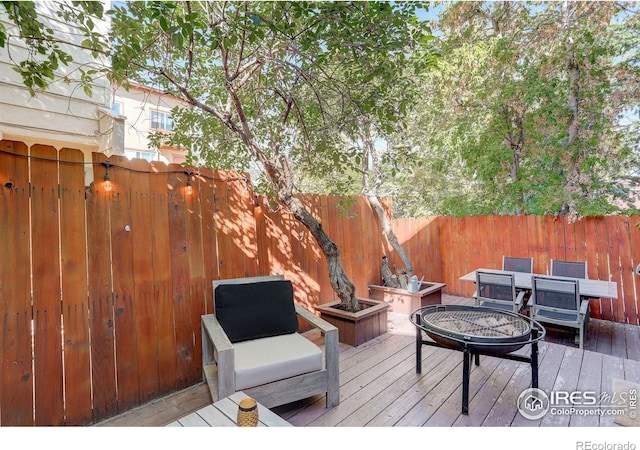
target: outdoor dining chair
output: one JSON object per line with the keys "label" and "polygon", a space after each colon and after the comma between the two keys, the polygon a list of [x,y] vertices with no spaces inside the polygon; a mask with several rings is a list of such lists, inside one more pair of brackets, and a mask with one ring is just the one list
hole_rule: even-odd
{"label": "outdoor dining chair", "polygon": [[528,258],[520,257],[515,257],[503,256],[502,266],[502,270],[509,271],[528,273],[533,273],[533,257]]}
{"label": "outdoor dining chair", "polygon": [[551,276],[558,276],[575,278],[588,279],[587,270],[587,262],[567,261],[556,260],[552,259],[551,262]]}
{"label": "outdoor dining chair", "polygon": [[533,275],[532,280],[532,293],[529,303],[531,318],[539,322],[577,329],[577,340],[581,350],[585,339],[589,315],[589,300],[581,300],[579,292],[579,279],[565,280]]}
{"label": "outdoor dining chair", "polygon": [[476,306],[480,306],[512,311],[518,313],[522,310],[524,304],[523,301],[525,293],[524,291],[517,292],[515,286],[515,278],[513,274],[488,272],[478,270],[476,273],[476,285],[477,289],[474,298]]}

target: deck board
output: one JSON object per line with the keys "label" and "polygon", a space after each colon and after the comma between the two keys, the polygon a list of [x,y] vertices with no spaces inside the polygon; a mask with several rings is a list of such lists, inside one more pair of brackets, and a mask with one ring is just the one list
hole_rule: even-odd
{"label": "deck board", "polygon": [[[424,345],[422,374],[415,374],[415,329],[406,315],[389,313],[389,332],[356,348],[340,344],[340,403],[336,408],[325,409],[325,397],[321,395],[271,409],[277,414],[297,427],[347,427],[491,426],[505,427],[538,426],[552,427],[597,426],[616,427],[610,416],[596,417],[546,417],[536,421],[527,420],[517,412],[516,401],[519,394],[531,384],[530,364],[491,357],[482,357],[480,366],[471,365],[469,416],[461,416],[462,353]],[[560,330],[550,330],[539,350],[539,386],[547,392],[553,389],[580,389],[611,393],[614,378],[640,382],[640,327],[623,324],[604,324],[591,319],[584,351],[579,350],[573,339],[573,333]],[[202,384],[98,424],[104,426],[156,426],[169,424],[184,426],[177,421],[211,403],[208,389]],[[444,296],[444,303],[470,304],[470,299]],[[318,345],[323,346],[323,337],[314,330],[306,334]],[[212,422],[201,414],[204,423]]]}
{"label": "deck board", "polygon": [[[603,355],[602,360],[602,366],[603,368],[602,373],[601,388],[600,392],[611,394],[613,393],[613,379],[625,379],[624,366],[624,360],[620,358],[609,355]],[[599,418],[599,426],[613,426],[613,418],[610,416],[603,416]]]}

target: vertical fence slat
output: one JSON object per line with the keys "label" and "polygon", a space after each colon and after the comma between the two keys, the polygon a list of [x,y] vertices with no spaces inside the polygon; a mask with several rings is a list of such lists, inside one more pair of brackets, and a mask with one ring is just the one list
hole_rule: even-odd
{"label": "vertical fence slat", "polygon": [[[201,176],[196,179],[201,203],[202,225],[202,241],[203,253],[204,275],[205,284],[204,289],[204,307],[205,314],[209,314],[213,312],[212,292],[212,281],[218,279],[218,269],[216,260],[215,225],[214,210],[215,212],[214,197],[213,170],[203,167],[200,171]],[[263,253],[258,249],[258,256]]]}
{"label": "vertical fence slat", "polygon": [[622,238],[623,234],[620,230],[621,222],[621,217],[615,216],[608,216],[604,218],[607,232],[607,251],[609,259],[609,267],[610,281],[617,282],[619,298],[616,300],[605,300],[611,303],[612,316],[611,320],[622,323],[626,323],[625,312],[625,303],[623,287],[624,287],[623,274],[623,263],[620,255],[624,252],[623,247],[628,247],[628,243],[625,243]]}
{"label": "vertical fence slat", "polygon": [[35,425],[60,425],[64,423],[63,389],[61,300],[59,246],[58,183],[57,152],[54,147],[35,145],[31,147],[31,156],[32,258],[34,353]]}
{"label": "vertical fence slat", "polygon": [[[137,350],[135,313],[135,296],[133,278],[133,231],[131,217],[131,184],[132,174],[129,160],[123,157],[112,156],[111,160],[116,165],[109,170],[113,187],[110,199],[110,231],[111,237],[114,307],[115,311],[114,315],[118,398],[118,411],[125,411],[139,404]],[[149,231],[140,229],[135,231],[136,234]]]}
{"label": "vertical fence slat", "polygon": [[239,221],[241,225],[241,239],[240,244],[244,258],[245,276],[256,276],[258,273],[258,262],[256,236],[256,230],[254,212],[255,202],[254,193],[249,178],[249,174],[243,173],[235,176],[243,176],[247,181],[238,181],[234,183],[239,200],[236,205],[239,207],[238,213]]}
{"label": "vertical fence slat", "polygon": [[[317,268],[314,262],[313,239],[309,231],[306,227],[302,226],[298,238],[298,249],[300,256],[298,271],[298,277],[296,289],[296,301],[307,308],[313,309],[313,305],[317,303],[318,294],[316,281],[317,279]],[[313,198],[311,196],[301,199],[310,213],[315,216],[316,212],[313,205]],[[257,234],[259,238],[259,232]]]}
{"label": "vertical fence slat", "polygon": [[571,228],[570,233],[567,237],[568,240],[572,239],[574,242],[573,246],[574,252],[574,259],[577,261],[587,261],[586,250],[587,243],[586,232],[586,223],[584,218],[573,223]]}
{"label": "vertical fence slat", "polygon": [[112,192],[105,192],[103,180],[106,170],[100,163],[107,160],[105,154],[93,153],[94,181],[87,195],[87,226],[89,290],[91,345],[91,360],[92,368],[94,421],[98,421],[117,413],[116,381],[113,289],[111,274],[111,251],[109,201]]}
{"label": "vertical fence slat", "polygon": [[527,234],[529,241],[529,256],[534,257],[534,273],[538,273],[543,274],[548,273],[548,252],[545,246],[548,241],[545,239],[543,231],[541,230],[542,224],[542,219],[538,216],[527,216]]}
{"label": "vertical fence slat", "polygon": [[258,255],[259,275],[269,275],[273,270],[271,266],[271,260],[269,245],[270,240],[269,237],[270,230],[269,226],[268,207],[264,198],[258,198],[254,216],[256,221],[256,242]]}
{"label": "vertical fence slat", "polygon": [[154,285],[154,301],[156,305],[156,323],[158,362],[158,387],[160,396],[177,390],[177,354],[175,336],[171,249],[169,219],[168,183],[167,168],[163,162],[151,162],[151,169],[154,173],[149,180],[150,186],[151,220],[153,224],[152,243],[152,250]]}
{"label": "vertical fence slat", "polygon": [[[191,355],[192,361],[192,371],[188,380],[189,385],[203,379],[202,368],[198,362],[202,361],[202,348],[201,333],[197,332],[201,323],[201,317],[205,310],[205,301],[204,296],[205,288],[202,233],[202,214],[200,196],[200,184],[194,179],[194,175],[190,175],[191,181],[191,194],[188,193],[185,186],[185,200],[187,251],[190,283],[189,287],[190,311],[193,346]],[[194,173],[197,171],[194,167],[188,166],[186,169]]]}
{"label": "vertical fence slat", "polygon": [[622,323],[629,323],[636,320],[637,312],[635,302],[634,271],[630,237],[630,218],[625,216],[618,216],[615,226],[617,231],[617,241],[619,252],[619,261],[618,266],[620,271],[619,275],[618,290],[619,298],[618,302],[623,310]]}
{"label": "vertical fence slat", "polygon": [[19,142],[4,140],[0,142],[0,149],[14,154],[1,153],[0,162],[0,176],[2,180],[0,199],[0,234],[2,238],[1,249],[5,263],[0,264],[0,302],[2,326],[0,342],[1,347],[0,414],[0,425],[7,426],[33,425],[33,380],[31,350],[31,324],[32,316],[30,287],[29,222],[29,188],[27,146]]}
{"label": "vertical fence slat", "polygon": [[[62,304],[64,323],[64,356],[66,423],[73,425],[88,425],[92,420],[91,397],[91,373],[89,333],[87,275],[87,253],[84,166],[77,164],[84,162],[84,156],[79,150],[63,148],[59,153],[61,247],[62,279]],[[63,161],[72,161],[76,164],[67,163]]]}
{"label": "vertical fence slat", "polygon": [[186,186],[186,175],[181,172],[181,167],[172,163],[168,166],[169,206],[169,232],[171,243],[170,247],[172,290],[174,308],[177,362],[177,388],[181,389],[188,386],[192,375],[192,370],[194,347],[191,325],[191,308],[188,252],[186,231],[184,190]]}
{"label": "vertical fence slat", "polygon": [[516,257],[530,257],[529,246],[528,223],[527,216],[515,216],[511,219],[514,221],[518,231],[518,237],[516,242],[512,241],[517,253]]}
{"label": "vertical fence slat", "polygon": [[634,215],[629,218],[628,231],[629,235],[631,258],[631,268],[634,272],[632,279],[633,291],[627,301],[632,303],[636,313],[635,317],[629,317],[629,322],[632,323],[640,324],[640,276],[635,275],[635,269],[640,263],[640,216]]}
{"label": "vertical fence slat", "polygon": [[441,263],[440,262],[442,258],[440,242],[440,218],[436,217],[425,220],[426,239],[427,238],[423,251],[430,256],[432,260],[427,267],[428,280],[438,282],[443,280],[444,271]]}
{"label": "vertical fence slat", "polygon": [[216,237],[218,257],[218,271],[220,279],[226,279],[233,278],[233,274],[231,244],[231,238],[233,219],[228,213],[228,183],[222,180],[227,178],[228,172],[221,170],[215,170],[214,173],[215,178],[214,183],[215,205],[215,210],[214,217],[216,229]]}
{"label": "vertical fence slat", "polygon": [[[357,236],[359,240],[357,246],[362,256],[363,260],[359,267],[362,267],[364,271],[363,278],[365,296],[368,296],[368,284],[382,284],[380,265],[382,257],[379,251],[380,247],[374,244],[385,239],[382,233],[382,229],[377,215],[365,197],[360,197],[357,205],[358,209],[357,215],[363,220],[369,219],[369,223],[364,224],[361,230],[361,234]],[[407,249],[406,252],[411,252],[411,249]]]}
{"label": "vertical fence slat", "polygon": [[150,166],[147,161],[140,159],[133,159],[130,164],[132,170],[130,174],[129,187],[131,207],[130,230],[132,250],[133,295],[134,323],[136,346],[136,360],[138,368],[138,378],[139,402],[144,403],[158,396],[158,360],[156,320],[156,303],[154,297],[154,281],[153,272],[154,264],[152,246],[153,224],[151,220],[150,177]]}
{"label": "vertical fence slat", "polygon": [[[599,279],[599,267],[600,265],[598,249],[596,244],[598,237],[598,223],[595,217],[587,217],[583,219],[585,228],[585,237],[589,240],[589,244],[585,246],[585,259],[588,264],[588,274],[590,278]],[[602,299],[592,299],[590,302],[590,314],[596,317],[602,317]]]}
{"label": "vertical fence slat", "polygon": [[[608,280],[610,272],[610,259],[608,254],[607,241],[608,240],[606,227],[606,223],[603,217],[595,217],[593,223],[595,227],[595,239],[597,274],[597,278]],[[611,301],[607,299],[600,299],[600,315],[597,317],[607,320],[611,320],[613,316],[612,305]]]}
{"label": "vertical fence slat", "polygon": [[[320,278],[319,276],[320,291],[319,304],[327,303],[335,300],[336,298],[335,294],[330,283],[327,265],[327,260],[324,254],[320,251],[320,266],[319,270]],[[329,207],[330,209],[329,198],[326,196],[320,196],[320,215],[319,219],[325,229],[326,232],[330,233],[330,224]],[[331,238],[332,234],[328,234]]]}
{"label": "vertical fence slat", "polygon": [[[501,258],[503,251],[501,247],[502,243],[491,238],[486,232],[488,224],[486,216],[470,217],[471,223],[467,228],[469,235],[467,238],[470,244],[468,254],[473,255],[469,258],[475,262],[475,267],[499,268],[501,265]],[[470,271],[469,266],[460,267],[461,275]]]}

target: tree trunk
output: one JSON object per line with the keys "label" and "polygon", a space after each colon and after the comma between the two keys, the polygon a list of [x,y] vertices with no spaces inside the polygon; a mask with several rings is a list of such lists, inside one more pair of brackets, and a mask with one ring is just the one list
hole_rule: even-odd
{"label": "tree trunk", "polygon": [[[375,145],[372,136],[367,127],[363,127],[361,134],[363,145],[364,154],[363,161],[363,193],[366,197],[369,203],[375,211],[382,227],[382,232],[390,244],[400,257],[404,265],[404,269],[408,277],[413,276],[413,268],[411,260],[399,242],[394,232],[391,222],[385,213],[378,197],[379,188],[382,182],[382,174]],[[373,186],[370,186],[370,176],[373,172],[374,179]]]}
{"label": "tree trunk", "polygon": [[347,277],[341,264],[339,249],[335,243],[331,240],[322,227],[322,224],[307,210],[299,199],[294,197],[290,197],[285,200],[286,205],[293,214],[311,233],[320,247],[327,260],[330,281],[333,288],[342,304],[346,305],[349,311],[356,312],[360,310],[361,306],[355,296],[355,287],[351,281]]}
{"label": "tree trunk", "polygon": [[237,134],[242,137],[243,141],[262,165],[277,196],[279,203],[286,207],[294,216],[301,223],[308,229],[320,247],[327,260],[330,283],[334,291],[343,305],[351,312],[358,312],[362,307],[355,296],[355,287],[346,275],[341,263],[339,249],[322,228],[322,224],[307,210],[299,199],[293,196],[293,175],[287,159],[283,154],[276,158],[277,164],[273,160],[268,158],[266,154],[255,141],[252,134],[238,129]]}
{"label": "tree trunk", "polygon": [[[580,180],[581,176],[579,167],[580,159],[580,150],[575,148],[579,141],[580,103],[580,84],[581,71],[580,65],[572,48],[569,48],[567,59],[567,74],[569,81],[569,88],[567,101],[570,113],[568,128],[568,150],[565,155],[565,168],[566,172],[565,191],[565,201],[561,210],[568,215],[571,221],[577,217],[575,197],[580,194],[581,189],[580,184]],[[569,2],[564,2],[563,5],[565,27],[568,33],[572,22],[576,20],[574,12]]]}
{"label": "tree trunk", "polygon": [[367,195],[366,197],[372,207],[376,213],[382,226],[383,233],[393,248],[401,258],[406,273],[409,278],[414,275],[412,263],[409,257],[399,242],[395,234],[390,221],[385,213],[383,208],[377,196],[373,195]]}

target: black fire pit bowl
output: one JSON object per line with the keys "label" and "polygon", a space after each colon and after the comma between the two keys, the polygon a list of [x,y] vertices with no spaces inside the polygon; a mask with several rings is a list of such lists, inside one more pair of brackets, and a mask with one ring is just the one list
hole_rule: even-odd
{"label": "black fire pit bowl", "polygon": [[[415,325],[424,330],[429,337],[442,346],[461,351],[465,350],[475,353],[480,353],[488,355],[501,355],[517,351],[531,341],[532,329],[537,323],[526,316],[509,311],[499,310],[491,308],[462,305],[434,305],[416,310],[411,316]],[[535,341],[541,340],[542,336],[538,336]]]}

